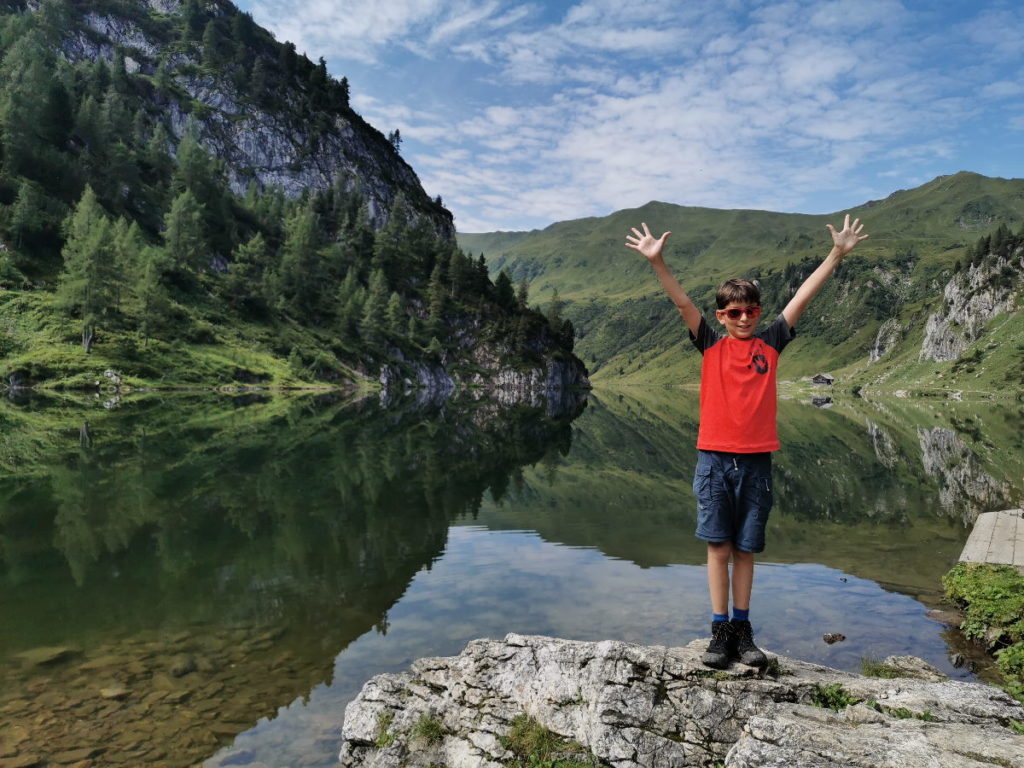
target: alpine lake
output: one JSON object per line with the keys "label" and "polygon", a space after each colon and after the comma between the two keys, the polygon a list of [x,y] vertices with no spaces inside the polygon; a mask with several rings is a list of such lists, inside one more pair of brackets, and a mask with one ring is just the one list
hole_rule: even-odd
{"label": "alpine lake", "polygon": [[[485,401],[382,404],[330,394],[234,393],[142,393],[71,397],[24,393],[0,401],[0,764],[12,768],[31,766],[335,766],[344,706],[374,674],[402,670],[417,657],[458,654],[472,638],[519,633],[678,646],[710,633],[703,543],[694,538],[695,508],[691,485],[696,456],[697,392],[680,389],[597,390],[571,408],[501,407]],[[941,576],[956,562],[977,512],[1020,506],[1024,498],[1024,404],[1008,400],[864,399],[822,389],[814,404],[808,394],[783,395],[778,408],[782,450],[775,455],[775,507],[768,527],[768,547],[756,568],[752,621],[764,649],[856,672],[864,659],[916,654],[958,680],[987,675],[958,631],[925,614],[941,605]],[[846,640],[827,645],[825,633],[841,633]]]}

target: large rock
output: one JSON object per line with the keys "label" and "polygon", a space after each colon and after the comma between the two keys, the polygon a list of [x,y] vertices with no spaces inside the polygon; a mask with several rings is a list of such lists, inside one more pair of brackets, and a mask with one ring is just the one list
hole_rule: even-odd
{"label": "large rock", "polygon": [[[510,634],[503,641],[475,640],[458,657],[418,659],[407,673],[375,676],[346,708],[340,761],[350,768],[424,768],[433,764],[455,768],[496,768],[514,757],[503,741],[514,721],[525,715],[568,742],[575,742],[600,762],[618,768],[675,768],[721,764],[727,767],[780,766],[834,767],[861,766],[1024,766],[1024,738],[1007,728],[1011,720],[1024,720],[1024,709],[1002,691],[985,685],[966,682],[868,678],[779,656],[768,676],[738,664],[721,673],[702,666],[700,659],[706,640],[678,648],[648,647],[610,641],[592,643]],[[815,702],[848,706],[840,711],[821,708]]]}

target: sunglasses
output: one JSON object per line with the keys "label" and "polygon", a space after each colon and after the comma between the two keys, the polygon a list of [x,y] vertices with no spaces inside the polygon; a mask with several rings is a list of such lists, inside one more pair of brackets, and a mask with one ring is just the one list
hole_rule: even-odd
{"label": "sunglasses", "polygon": [[738,319],[744,314],[750,318],[755,319],[759,317],[762,311],[760,306],[751,306],[743,308],[732,308],[718,311],[724,314],[731,319]]}

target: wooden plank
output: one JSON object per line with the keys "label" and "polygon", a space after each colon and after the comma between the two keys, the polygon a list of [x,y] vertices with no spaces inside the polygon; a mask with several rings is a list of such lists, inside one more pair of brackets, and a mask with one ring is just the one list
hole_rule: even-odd
{"label": "wooden plank", "polygon": [[973,562],[987,562],[989,546],[995,526],[996,513],[981,513],[977,518],[968,539],[960,556],[960,561]]}
{"label": "wooden plank", "polygon": [[980,514],[960,556],[960,561],[1013,565],[1024,569],[1024,509],[1015,509]]}

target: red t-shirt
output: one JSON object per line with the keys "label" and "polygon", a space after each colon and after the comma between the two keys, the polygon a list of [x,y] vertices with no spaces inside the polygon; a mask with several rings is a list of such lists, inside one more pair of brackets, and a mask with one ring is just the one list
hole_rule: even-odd
{"label": "red t-shirt", "polygon": [[738,453],[754,453],[779,450],[780,446],[776,426],[776,369],[779,355],[795,334],[781,313],[766,330],[744,340],[716,333],[702,317],[696,338],[691,332],[690,338],[703,356],[700,399],[700,419],[697,449]]}

